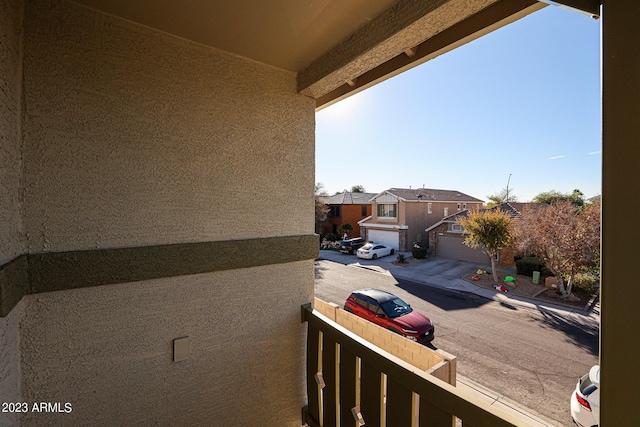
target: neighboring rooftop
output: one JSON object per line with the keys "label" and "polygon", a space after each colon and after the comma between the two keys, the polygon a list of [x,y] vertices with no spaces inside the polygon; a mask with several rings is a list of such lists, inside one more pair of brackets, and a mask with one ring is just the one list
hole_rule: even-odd
{"label": "neighboring rooftop", "polygon": [[416,201],[421,200],[443,202],[478,202],[482,203],[484,201],[468,195],[456,190],[426,189],[428,188],[409,189],[397,188],[391,188],[380,194],[387,193],[392,194],[405,201]]}
{"label": "neighboring rooftop", "polygon": [[378,193],[368,193],[348,192],[344,192],[329,197],[325,199],[325,203],[329,205],[348,204],[371,204],[371,199],[375,197]]}

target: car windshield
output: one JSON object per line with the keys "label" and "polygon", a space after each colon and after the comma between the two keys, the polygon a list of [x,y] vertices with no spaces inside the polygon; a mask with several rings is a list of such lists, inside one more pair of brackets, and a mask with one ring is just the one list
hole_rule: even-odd
{"label": "car windshield", "polygon": [[399,317],[412,312],[413,310],[409,305],[399,298],[395,298],[390,300],[382,302],[381,306],[386,315],[390,318],[394,318]]}

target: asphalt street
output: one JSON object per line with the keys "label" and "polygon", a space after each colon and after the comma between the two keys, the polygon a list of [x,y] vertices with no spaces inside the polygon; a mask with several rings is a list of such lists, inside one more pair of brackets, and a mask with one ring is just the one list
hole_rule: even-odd
{"label": "asphalt street", "polygon": [[[428,280],[407,280],[394,276],[393,270],[380,263],[361,263],[357,258],[345,256],[343,263],[319,259],[316,263],[316,278],[315,293],[318,298],[341,305],[353,290],[365,287],[377,288],[394,293],[431,318],[435,325],[435,338],[432,345],[458,357],[457,373],[498,393],[556,425],[572,426],[569,410],[569,398],[578,378],[588,371],[591,366],[598,363],[598,325],[592,317],[567,311],[543,309],[534,305],[527,307],[503,301],[496,301],[468,293],[446,289],[446,282],[434,287],[425,284]],[[456,264],[448,277],[440,264],[434,263],[434,269],[429,281],[454,280],[467,273],[462,271],[473,266]],[[428,270],[423,270],[421,274],[428,274]]]}

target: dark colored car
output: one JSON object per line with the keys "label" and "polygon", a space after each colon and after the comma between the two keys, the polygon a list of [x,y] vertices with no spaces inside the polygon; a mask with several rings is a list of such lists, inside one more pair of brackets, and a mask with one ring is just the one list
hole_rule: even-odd
{"label": "dark colored car", "polygon": [[355,238],[347,239],[342,241],[340,247],[340,252],[350,254],[355,254],[359,248],[365,245],[366,242],[361,238],[357,237],[359,238]]}
{"label": "dark colored car", "polygon": [[398,297],[388,292],[372,289],[363,289],[354,292],[346,299],[344,306],[345,310],[414,341],[424,344],[434,340],[434,326],[428,317],[412,309],[408,304]]}

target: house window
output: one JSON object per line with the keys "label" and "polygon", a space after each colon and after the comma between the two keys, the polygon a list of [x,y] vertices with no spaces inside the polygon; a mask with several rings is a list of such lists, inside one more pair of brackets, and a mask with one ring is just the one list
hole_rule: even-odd
{"label": "house window", "polygon": [[366,217],[367,215],[367,206],[362,206],[361,209],[361,216]]}
{"label": "house window", "polygon": [[451,225],[451,232],[459,233],[463,233],[463,227],[459,224],[456,223]]}
{"label": "house window", "polygon": [[378,204],[377,207],[377,216],[380,217],[386,217],[393,218],[397,217],[397,204]]}
{"label": "house window", "polygon": [[449,208],[448,207],[444,207],[444,217],[448,216],[449,215],[448,210],[449,212]]}
{"label": "house window", "polygon": [[467,209],[467,204],[465,203],[463,203],[463,209]]}
{"label": "house window", "polygon": [[330,210],[329,215],[331,217],[340,217],[340,206],[330,206]]}
{"label": "house window", "polygon": [[457,210],[460,211],[461,209],[461,205],[459,202],[457,205]]}
{"label": "house window", "polygon": [[428,205],[428,214],[431,214],[432,212],[432,203],[429,202]]}

